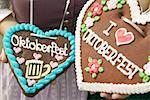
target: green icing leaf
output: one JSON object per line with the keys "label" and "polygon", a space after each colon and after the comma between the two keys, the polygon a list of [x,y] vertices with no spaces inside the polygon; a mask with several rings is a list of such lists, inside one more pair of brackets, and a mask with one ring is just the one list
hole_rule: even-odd
{"label": "green icing leaf", "polygon": [[101,3],[101,5],[105,5],[106,4],[106,0],[102,0]]}
{"label": "green icing leaf", "polygon": [[98,64],[102,64],[103,63],[102,59],[99,59],[98,62]]}
{"label": "green icing leaf", "polygon": [[92,13],[90,12],[88,12],[88,17],[92,17]]}
{"label": "green icing leaf", "polygon": [[148,60],[150,63],[150,56],[148,56]]}
{"label": "green icing leaf", "polygon": [[145,74],[144,72],[140,72],[139,74],[140,78],[142,78],[146,75]]}
{"label": "green icing leaf", "polygon": [[119,4],[122,0],[117,0]]}
{"label": "green icing leaf", "polygon": [[100,20],[100,17],[99,16],[95,16],[94,19],[96,22]]}
{"label": "green icing leaf", "polygon": [[92,77],[94,80],[97,76],[97,74],[96,73],[92,73]]}
{"label": "green icing leaf", "polygon": [[122,0],[120,3],[124,5],[126,2],[125,0]]}
{"label": "green icing leaf", "polygon": [[83,33],[87,31],[87,28],[86,27],[82,29],[81,32],[83,32]]}
{"label": "green icing leaf", "polygon": [[81,27],[83,29],[87,26],[84,24],[82,24]]}
{"label": "green icing leaf", "polygon": [[88,62],[92,62],[93,61],[92,57],[89,57],[88,60]]}
{"label": "green icing leaf", "polygon": [[143,82],[148,82],[150,80],[149,76],[145,75],[143,78]]}
{"label": "green icing leaf", "polygon": [[104,12],[107,12],[109,10],[107,6],[104,6],[103,9]]}
{"label": "green icing leaf", "polygon": [[104,68],[102,67],[100,67],[99,70],[100,73],[103,73],[104,72]]}
{"label": "green icing leaf", "polygon": [[84,70],[87,72],[89,72],[90,68],[88,67],[87,66]]}
{"label": "green icing leaf", "polygon": [[118,5],[117,3],[117,8],[119,9],[123,8],[123,6],[120,2]]}

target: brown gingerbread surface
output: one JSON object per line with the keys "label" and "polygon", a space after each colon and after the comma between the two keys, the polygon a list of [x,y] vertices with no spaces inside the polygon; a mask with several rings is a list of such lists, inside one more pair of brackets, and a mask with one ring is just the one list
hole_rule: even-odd
{"label": "brown gingerbread surface", "polygon": [[[115,49],[120,53],[121,53],[129,60],[138,66],[143,69],[143,67],[147,62],[147,58],[150,54],[150,24],[148,23],[144,25],[138,25],[144,32],[146,35],[146,37],[143,37],[137,30],[127,23],[124,22],[121,18],[119,13],[122,12],[122,16],[123,16],[131,20],[130,9],[128,4],[125,4],[122,9],[117,9],[106,12],[104,12],[100,15],[100,19],[99,21],[94,23],[94,27],[93,25],[90,29],[94,32],[101,38],[105,41],[107,41],[109,45],[113,47]],[[97,53],[92,46],[91,46],[84,41],[82,39],[84,33],[81,32],[81,65],[83,76],[83,82],[94,83],[96,82],[101,83],[111,83],[118,84],[118,83],[122,84],[122,83],[126,84],[130,84],[143,83],[141,78],[139,77],[139,73],[136,73],[133,78],[134,79],[130,79],[118,70],[117,69],[116,67],[119,63],[119,61],[116,66],[113,66],[112,64],[105,59],[102,55]],[[88,65],[88,58],[91,57],[94,59],[102,59],[103,61],[102,65],[104,69],[104,71],[102,74],[98,74],[96,78],[92,79],[91,74],[86,72],[85,69]],[[132,32],[133,33],[135,38],[133,42],[129,43],[129,44],[117,46],[116,43],[115,33],[119,28],[123,28],[127,29],[128,32]],[[107,36],[103,34],[103,30],[106,30],[110,25],[109,21],[113,21],[113,22],[117,23],[117,27],[113,27],[110,31],[109,30],[110,36]],[[85,19],[86,20],[88,12],[89,12],[92,5],[91,5],[87,11],[82,22],[84,23]],[[94,2],[101,2],[101,0],[97,0]],[[125,71],[125,68],[121,68],[124,69]]]}
{"label": "brown gingerbread surface", "polygon": [[[47,39],[38,37],[31,36],[31,32],[27,31],[22,31],[14,33],[18,36],[19,36],[23,37],[24,41],[27,37],[30,39],[30,42],[35,42],[36,39],[38,39],[40,44],[51,45],[51,42],[53,42],[57,43],[58,47],[64,47],[65,42],[68,46],[67,54],[69,54],[71,50],[70,49],[71,46],[70,45],[68,40],[63,37],[59,36],[58,36],[56,40],[51,39]],[[27,49],[22,48],[24,49],[19,53],[18,54],[16,53],[13,54],[17,57],[22,57],[26,60],[31,60],[36,58],[33,57],[33,53],[37,53],[42,55],[40,59],[38,60],[44,61],[44,64],[48,64],[51,62],[49,61],[57,62],[57,60],[54,55],[54,57],[50,56],[50,54],[48,53],[43,53],[41,50],[40,52],[34,51]],[[25,74],[22,76],[25,76],[26,68],[27,67],[24,62],[21,66],[20,64],[20,68],[23,70],[23,74]],[[66,61],[66,59],[70,56],[65,56],[64,55],[63,60],[59,61],[58,64],[60,64]],[[13,45],[12,49],[14,47]],[[44,73],[44,70],[43,71]]]}
{"label": "brown gingerbread surface", "polygon": [[[61,64],[62,64],[66,61],[69,56],[69,54],[71,51],[71,47],[70,43],[68,39],[62,36],[56,36],[56,39],[42,38],[38,36],[32,36],[30,31],[20,31],[13,34],[13,35],[17,36],[19,41],[18,43],[21,43],[22,40],[26,40],[28,38],[30,42],[28,44],[32,42],[41,44],[46,46],[50,45],[52,48],[52,42],[55,43],[56,43],[55,46],[57,48],[53,48],[53,51],[57,51],[57,53],[59,53],[58,49],[64,50],[65,48],[65,44],[67,44],[66,47],[67,49],[65,50],[67,55],[68,56],[62,56],[53,52],[53,56],[51,55],[52,51],[44,53],[43,51],[39,51],[28,49],[24,47],[21,47],[13,45],[11,40],[11,42],[12,48],[14,52],[15,53],[13,53],[15,57],[21,59],[23,58],[25,60],[20,64],[19,64],[19,68],[20,68],[23,74],[22,77],[25,77],[26,81],[27,79],[27,84],[25,84],[29,87],[33,87],[33,85],[37,83],[42,79],[49,74]],[[50,68],[51,71],[43,76],[39,76],[40,75],[40,69],[42,66],[42,70],[41,75],[46,72],[48,68],[43,66],[47,64],[48,64]],[[41,89],[45,88],[46,84],[44,87],[39,90],[36,90],[35,93],[31,93],[29,94],[27,93],[22,89],[25,95],[30,96],[35,96]],[[42,63],[39,69],[37,65],[37,63],[36,61],[43,61],[43,65]],[[29,60],[36,60],[35,62],[33,61],[33,62],[28,65],[31,65],[32,66],[28,66],[26,63],[27,61],[31,61]],[[29,85],[28,79],[32,81],[33,80],[35,80],[36,83]],[[35,55],[34,57],[34,53],[42,55],[37,59],[36,59]],[[17,44],[17,39],[15,38],[13,38],[13,43]],[[17,54],[16,51],[18,49],[13,49],[16,48],[21,48],[21,49]],[[57,59],[56,55],[60,57],[64,57],[58,60],[58,57]],[[55,67],[52,66],[51,61],[52,61],[55,66]],[[38,78],[32,78],[36,76],[38,76],[40,77]],[[26,75],[28,72],[28,77],[26,77]],[[18,80],[17,78],[18,83],[21,83]],[[67,70],[68,66],[64,71],[64,73],[66,69]],[[17,60],[18,64],[19,62],[19,60]],[[13,67],[12,70],[14,73]],[[56,76],[58,77],[60,74]],[[36,41],[37,39],[38,41],[38,42]],[[37,66],[36,67],[36,68],[33,67]],[[20,87],[22,88],[21,85]]]}

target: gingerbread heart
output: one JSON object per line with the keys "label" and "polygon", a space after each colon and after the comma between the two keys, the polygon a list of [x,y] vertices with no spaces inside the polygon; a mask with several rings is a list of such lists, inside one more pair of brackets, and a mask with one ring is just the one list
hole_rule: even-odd
{"label": "gingerbread heart", "polygon": [[[69,32],[61,30],[57,30],[57,29],[44,32],[37,27],[33,25],[27,24],[19,24],[10,28],[7,32],[4,37],[4,48],[8,59],[14,74],[24,93],[28,96],[33,96],[35,95],[48,84],[52,81],[56,79],[56,77],[62,73],[69,67],[72,62],[74,62],[75,56],[75,43],[74,36]],[[54,68],[49,62],[51,61],[56,62],[57,62],[57,67]],[[59,55],[63,57],[61,60],[57,61],[55,57],[57,55]]]}
{"label": "gingerbread heart", "polygon": [[83,91],[102,92],[110,93],[129,94],[141,94],[146,93],[150,91],[150,32],[150,16],[149,18],[150,12],[143,13],[139,10],[138,1],[136,0],[89,0],[84,6],[81,11],[77,21],[76,34],[76,66],[77,80],[78,88]]}

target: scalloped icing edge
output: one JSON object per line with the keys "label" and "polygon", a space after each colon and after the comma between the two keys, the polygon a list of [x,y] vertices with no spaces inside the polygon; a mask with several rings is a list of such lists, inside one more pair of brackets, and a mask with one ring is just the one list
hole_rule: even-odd
{"label": "scalloped icing edge", "polygon": [[77,83],[79,90],[84,91],[101,92],[113,93],[128,94],[142,94],[146,93],[150,91],[150,83],[145,83],[129,84],[121,84],[105,83],[100,83],[94,82],[96,83],[83,82],[83,76],[81,66],[81,61],[80,52],[81,54],[80,46],[81,48],[80,42],[81,38],[80,40],[80,35],[82,20],[83,19],[86,12],[89,7],[95,0],[89,0],[84,6],[80,12],[79,16],[77,20],[76,28],[75,35],[76,33],[75,40],[75,41],[79,41],[76,43],[75,58],[76,58],[75,61],[76,74],[77,78]]}
{"label": "scalloped icing edge", "polygon": [[143,11],[143,14],[140,10],[140,7],[137,5],[139,5],[137,0],[127,0],[127,4],[128,4],[130,8],[130,12],[132,20],[134,23],[145,25],[147,22],[150,22],[150,11],[145,13]]}
{"label": "scalloped icing edge", "polygon": [[[22,88],[26,94],[34,94],[38,90],[42,89],[42,88],[53,80],[56,79],[57,75],[63,72],[64,70],[64,69],[68,68],[71,63],[74,62],[75,58],[75,39],[74,34],[73,36],[71,32],[69,32],[61,30],[56,30],[58,29],[47,31],[49,32],[44,32],[34,25],[26,24],[18,24],[16,25],[11,27],[6,33],[3,40],[4,44],[4,49],[6,50],[6,54],[10,63],[11,66],[18,81]],[[11,37],[14,33],[19,31],[23,31],[24,30],[29,31],[40,35],[49,36],[62,36],[68,40],[71,46],[71,53],[70,51],[69,56],[64,63],[61,64],[49,74],[42,79],[37,82],[33,87],[29,87],[26,85],[27,81],[22,75],[23,75],[21,69],[19,69],[19,65],[16,60],[16,58],[13,54],[13,52],[11,44]]]}

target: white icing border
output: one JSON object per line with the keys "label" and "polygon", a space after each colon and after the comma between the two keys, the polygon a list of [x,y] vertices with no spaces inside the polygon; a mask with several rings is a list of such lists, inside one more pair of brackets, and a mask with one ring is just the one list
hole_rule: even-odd
{"label": "white icing border", "polygon": [[[100,92],[114,93],[127,94],[141,94],[146,93],[150,91],[150,83],[145,83],[129,84],[118,84],[108,83],[110,84],[106,83],[96,83],[98,82],[93,83],[83,82],[83,76],[81,66],[81,61],[80,52],[81,54],[80,47],[80,35],[82,20],[83,19],[86,12],[86,11],[89,7],[95,0],[89,0],[84,6],[80,12],[77,22],[77,25],[75,35],[76,33],[75,41],[77,41],[76,44],[76,53],[75,51],[76,58],[75,63],[77,79],[77,83],[79,90],[85,91]],[[134,1],[132,0],[127,0],[130,1]]]}
{"label": "white icing border", "polygon": [[137,0],[127,0],[127,4],[129,5],[130,9],[131,12],[130,12],[132,20],[134,23],[141,24],[145,25],[147,22],[150,22],[150,12],[143,12],[143,14],[140,10],[140,7],[137,5],[139,5]]}

